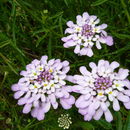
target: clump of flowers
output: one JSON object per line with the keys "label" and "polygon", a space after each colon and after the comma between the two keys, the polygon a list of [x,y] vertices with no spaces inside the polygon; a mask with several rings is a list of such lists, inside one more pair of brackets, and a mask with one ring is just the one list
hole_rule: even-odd
{"label": "clump of flowers", "polygon": [[96,45],[97,48],[99,49],[103,48],[101,46],[101,44],[106,44],[110,46],[113,45],[113,39],[112,37],[107,35],[107,32],[103,29],[107,28],[107,24],[104,24],[98,25],[100,21],[97,17],[98,16],[90,15],[86,12],[84,12],[82,16],[80,15],[79,14],[76,18],[76,23],[75,25],[72,21],[68,21],[67,24],[68,28],[65,30],[65,34],[68,33],[69,35],[65,37],[62,38],[62,41],[64,41],[64,47],[67,48],[74,46],[75,46],[74,53],[81,55],[86,55],[90,57],[93,55],[92,47]]}
{"label": "clump of flowers", "polygon": [[23,77],[19,80],[17,84],[15,84],[12,86],[12,90],[15,91],[14,98],[17,99],[18,99],[18,105],[24,105],[23,112],[23,113],[27,113],[31,112],[31,115],[39,120],[43,120],[45,115],[45,114],[50,110],[51,104],[54,109],[57,109],[58,105],[57,99],[61,100],[60,101],[60,103],[64,109],[68,109],[71,108],[75,101],[74,97],[69,94],[72,90],[71,91],[71,86],[67,86],[65,80],[67,75],[66,74],[69,70],[70,69],[68,61],[65,61],[61,62],[60,59],[52,59],[48,61],[47,62],[48,57],[46,56],[41,56],[43,57],[39,60],[36,59],[26,66],[26,71],[21,71],[21,73],[20,73]]}
{"label": "clump of flowers", "polygon": [[114,71],[119,67],[119,62],[114,61],[111,63],[105,60],[99,60],[98,65],[97,65],[93,62],[92,61],[89,65],[92,70],[90,71],[87,70],[86,67],[82,66],[79,69],[82,75],[80,75],[68,76],[67,79],[72,82],[77,84],[73,86],[73,91],[81,94],[81,96],[77,99],[75,104],[78,109],[79,109],[78,112],[82,114],[84,116],[84,120],[89,121],[92,119],[99,120],[102,116],[104,113],[106,121],[110,122],[114,119],[109,109],[110,103],[115,112],[120,110],[120,106],[119,102],[123,103],[126,109],[130,109],[130,82],[127,78],[129,71],[130,70],[126,69],[120,68],[118,72]]}
{"label": "clump of flowers", "polygon": [[64,129],[69,129],[70,125],[72,124],[71,117],[70,118],[69,114],[61,114],[61,117],[58,118],[59,127],[62,127]]}

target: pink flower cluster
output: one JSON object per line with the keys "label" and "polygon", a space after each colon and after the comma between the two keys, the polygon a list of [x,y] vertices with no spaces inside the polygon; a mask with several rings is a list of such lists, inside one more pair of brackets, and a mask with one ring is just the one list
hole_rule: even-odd
{"label": "pink flower cluster", "polygon": [[64,109],[70,109],[74,103],[75,102],[75,98],[69,94],[72,91],[70,86],[67,86],[65,81],[66,75],[70,68],[69,66],[69,62],[68,61],[64,61],[62,62],[58,59],[52,59],[48,61],[47,60],[48,57],[47,56],[43,56],[40,61],[36,59],[26,66],[26,71],[22,71],[21,74],[23,77],[19,80],[17,84],[12,85],[12,90],[15,91],[14,98],[17,99],[18,99],[18,105],[24,105],[23,112],[24,114],[31,112],[31,115],[39,120],[43,120],[46,112],[47,113],[50,110],[51,106],[55,109],[59,108],[58,107],[58,103],[57,99],[61,100],[60,101],[60,103]]}
{"label": "pink flower cluster", "polygon": [[62,38],[62,41],[64,41],[64,47],[67,48],[74,46],[75,46],[74,53],[81,55],[86,55],[90,57],[94,55],[93,54],[92,47],[95,46],[99,49],[102,49],[101,44],[106,44],[110,46],[113,45],[113,39],[112,37],[107,35],[107,32],[103,29],[107,28],[107,24],[104,24],[98,25],[100,21],[97,17],[98,16],[90,15],[86,12],[84,12],[82,16],[80,15],[79,14],[76,18],[76,23],[75,25],[72,21],[68,21],[67,24],[68,28],[65,31],[65,35],[66,33],[70,35],[66,35],[68,36]]}
{"label": "pink flower cluster", "polygon": [[103,60],[99,60],[98,65],[97,65],[93,62],[92,61],[89,65],[92,70],[88,71],[86,67],[82,66],[80,68],[81,75],[68,76],[67,79],[71,82],[77,84],[73,86],[73,92],[79,93],[82,95],[76,100],[75,104],[78,109],[79,109],[79,113],[83,115],[84,116],[84,120],[89,121],[92,119],[99,120],[102,116],[104,114],[107,121],[110,122],[114,119],[109,109],[110,104],[112,104],[112,106],[115,111],[119,111],[120,110],[120,106],[119,102],[122,102],[126,108],[126,109],[130,109],[130,82],[127,78],[129,70],[120,68],[118,72],[115,72],[115,69],[119,67],[119,63],[115,61],[111,63],[107,61]]}

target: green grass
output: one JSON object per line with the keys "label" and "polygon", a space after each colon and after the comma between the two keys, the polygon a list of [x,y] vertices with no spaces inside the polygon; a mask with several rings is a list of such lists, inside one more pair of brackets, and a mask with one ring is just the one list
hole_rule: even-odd
{"label": "green grass", "polygon": [[[34,59],[37,58],[39,59],[42,55],[47,55],[51,58],[59,58],[63,60],[68,60],[71,66],[71,70],[69,74],[79,73],[78,68],[83,65],[87,66],[90,61],[96,62],[100,59],[105,59],[111,61],[115,60],[119,62],[123,68],[130,68],[130,5],[130,1],[126,0],[0,0],[0,81],[1,79],[0,88],[0,130],[34,130],[61,130],[58,126],[57,120],[60,114],[69,113],[72,118],[73,123],[70,128],[72,130],[130,130],[130,112],[122,106],[120,112],[116,112],[112,111],[115,120],[111,123],[107,123],[103,118],[97,122],[93,120],[89,122],[85,122],[82,117],[77,111],[75,107],[67,111],[64,110],[60,107],[56,110],[51,109],[46,115],[46,119],[42,121],[38,121],[30,116],[30,114],[26,115],[22,114],[22,106],[18,106],[16,100],[13,99],[13,93],[11,90],[11,85],[17,82],[20,77],[19,72],[24,69],[27,64]],[[64,31],[66,27],[66,23],[69,19],[75,21],[76,15],[81,14],[86,11],[90,14],[97,15],[101,19],[101,23],[105,23],[109,25],[107,30],[114,38],[114,45],[111,47],[104,45],[102,50],[93,49],[95,54],[92,58],[85,56],[79,57],[73,53],[73,49],[67,49],[63,48],[63,44],[60,39],[64,36]]]}

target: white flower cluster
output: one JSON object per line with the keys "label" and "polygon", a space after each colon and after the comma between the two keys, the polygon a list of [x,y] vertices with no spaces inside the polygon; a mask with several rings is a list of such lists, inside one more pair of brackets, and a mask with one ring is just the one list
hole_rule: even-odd
{"label": "white flower cluster", "polygon": [[109,109],[110,104],[112,105],[114,110],[117,111],[121,110],[120,109],[120,105],[119,102],[122,102],[127,109],[130,109],[130,82],[127,78],[129,71],[128,69],[124,69],[120,68],[118,72],[115,72],[115,69],[119,67],[119,63],[115,61],[111,63],[110,63],[107,61],[103,60],[99,60],[98,65],[97,65],[93,62],[92,61],[89,65],[92,70],[90,71],[88,71],[86,67],[82,66],[79,69],[82,75],[80,75],[68,76],[68,80],[76,84],[76,85],[73,86],[73,91],[81,94],[81,96],[76,100],[75,104],[81,114],[84,115],[84,120],[90,121],[92,119],[99,120],[103,114],[104,114],[107,121],[109,122],[113,120],[113,117]]}
{"label": "white flower cluster", "polygon": [[64,47],[67,48],[74,46],[75,46],[74,53],[81,55],[86,55],[90,57],[93,55],[92,47],[96,45],[97,48],[99,49],[103,48],[101,46],[101,44],[106,44],[110,46],[113,45],[113,38],[110,36],[108,36],[106,30],[105,32],[105,28],[107,28],[107,24],[103,24],[99,25],[100,20],[96,17],[98,16],[90,15],[86,12],[84,12],[82,16],[80,15],[79,14],[76,18],[76,23],[75,25],[72,21],[68,21],[67,24],[68,28],[65,30],[65,34],[70,34],[67,36],[62,38],[62,41],[64,41]]}
{"label": "white flower cluster", "polygon": [[[20,79],[19,83],[25,83],[30,85],[28,87],[31,93],[32,91],[34,94],[41,93],[39,94],[45,93],[50,94],[56,91],[55,90],[55,89],[60,88],[67,83],[64,80],[66,76],[66,72],[61,71],[62,65],[62,64],[58,58],[58,60],[52,59],[47,62],[47,58],[48,57],[44,56],[41,61],[37,60],[35,60],[30,64],[26,66],[27,71],[22,71],[21,73],[24,77]],[[66,71],[70,70],[69,69],[69,66],[67,66]],[[66,61],[63,63],[67,63],[67,65],[70,64]]]}
{"label": "white flower cluster", "polygon": [[69,94],[72,90],[71,91],[71,86],[67,86],[66,83],[66,75],[70,68],[69,66],[69,62],[67,61],[65,61],[61,62],[60,59],[54,59],[48,60],[48,57],[46,56],[41,56],[43,57],[39,60],[36,59],[26,66],[26,70],[21,72],[20,74],[23,76],[16,84],[12,85],[12,89],[15,93],[13,98],[18,99],[18,105],[24,105],[23,112],[27,114],[27,113],[31,112],[31,115],[39,120],[43,120],[45,116],[45,112],[46,113],[50,110],[51,106],[55,109],[59,108],[58,107],[58,103],[60,102],[60,103],[64,109],[70,109],[74,103],[75,102],[75,98]]}
{"label": "white flower cluster", "polygon": [[61,117],[58,118],[59,127],[62,127],[64,129],[69,129],[70,125],[71,123],[72,125],[71,117],[69,117],[69,114],[61,114]]}

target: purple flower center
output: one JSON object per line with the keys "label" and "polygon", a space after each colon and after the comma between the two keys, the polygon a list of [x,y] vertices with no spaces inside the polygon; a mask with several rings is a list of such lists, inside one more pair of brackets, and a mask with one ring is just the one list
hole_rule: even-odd
{"label": "purple flower center", "polygon": [[105,90],[110,87],[112,86],[112,80],[111,82],[110,78],[107,77],[103,78],[105,77],[100,77],[96,79],[95,84],[95,89],[104,90]]}
{"label": "purple flower center", "polygon": [[40,83],[43,81],[47,81],[45,80],[49,81],[53,79],[53,77],[52,73],[51,73],[48,71],[43,71],[40,73],[41,74],[37,76],[39,77],[35,80],[38,81]]}
{"label": "purple flower center", "polygon": [[89,36],[93,36],[94,34],[92,31],[92,26],[87,24],[86,24],[82,27],[82,35],[89,37]]}

